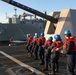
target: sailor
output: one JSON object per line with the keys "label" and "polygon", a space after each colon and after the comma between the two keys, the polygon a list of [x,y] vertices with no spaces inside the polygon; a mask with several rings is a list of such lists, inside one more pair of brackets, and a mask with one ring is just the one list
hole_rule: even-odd
{"label": "sailor", "polygon": [[35,35],[34,34],[33,39],[30,44],[28,48],[29,52],[29,56],[32,56],[34,53],[35,59],[36,61],[38,58],[38,54],[37,56],[38,52],[37,54],[38,48],[37,42],[38,38],[38,34],[36,32]]}
{"label": "sailor", "polygon": [[38,58],[38,33],[37,35],[36,33],[35,38],[33,42],[34,50],[34,56],[35,56],[34,60],[37,60]]}
{"label": "sailor", "polygon": [[29,52],[29,56],[30,58],[33,54],[34,48],[35,47],[34,44],[33,44],[36,38],[35,34],[33,37],[33,39],[30,43],[29,47],[28,48]]}
{"label": "sailor", "polygon": [[11,36],[10,41],[10,45],[13,45],[13,38]]}
{"label": "sailor", "polygon": [[31,43],[31,47],[30,45],[29,50],[32,57],[34,50],[35,45],[34,47],[34,42],[36,38],[35,34],[33,37],[33,41]]}
{"label": "sailor", "polygon": [[29,54],[29,47],[33,40],[33,37],[29,34],[27,34],[27,41],[26,48]]}
{"label": "sailor", "polygon": [[76,63],[76,46],[75,42],[76,44],[76,39],[75,38],[71,36],[71,34],[70,30],[65,30],[64,33],[66,40],[65,38],[65,43],[64,44],[62,53],[66,53],[67,59],[67,64],[66,62],[67,66],[67,75],[74,75],[74,71]]}
{"label": "sailor", "polygon": [[48,64],[50,63],[50,58],[51,52],[52,51],[48,50],[48,46],[49,48],[52,44],[53,42],[53,38],[54,37],[50,36],[47,41],[46,41],[44,46],[45,52],[45,69],[44,67],[43,71],[47,71],[48,69],[48,65],[52,66],[50,65],[52,64]]}
{"label": "sailor", "polygon": [[59,69],[59,62],[58,62],[60,55],[59,49],[57,48],[60,48],[63,44],[62,40],[60,35],[56,34],[54,37],[54,39],[55,39],[53,43],[49,48],[49,49],[51,52],[51,73],[48,74],[52,74],[55,75],[57,71],[58,73]]}
{"label": "sailor", "polygon": [[44,36],[44,32],[40,32],[42,33],[39,35],[41,35],[38,40],[38,44],[39,48],[38,48],[40,60],[41,61],[40,65],[44,65],[44,50],[43,45],[44,45],[46,40]]}

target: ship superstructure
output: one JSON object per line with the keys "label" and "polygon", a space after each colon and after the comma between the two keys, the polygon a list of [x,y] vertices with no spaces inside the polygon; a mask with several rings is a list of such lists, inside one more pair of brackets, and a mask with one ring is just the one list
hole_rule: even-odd
{"label": "ship superstructure", "polygon": [[11,37],[15,40],[25,40],[26,36],[27,33],[28,35],[28,33],[32,35],[33,37],[34,33],[36,33],[40,34],[40,32],[44,31],[44,26],[45,28],[46,21],[40,20],[30,20],[26,19],[24,20],[20,20],[17,18],[7,18],[7,22],[2,24],[0,24],[0,41],[9,41],[9,40]]}

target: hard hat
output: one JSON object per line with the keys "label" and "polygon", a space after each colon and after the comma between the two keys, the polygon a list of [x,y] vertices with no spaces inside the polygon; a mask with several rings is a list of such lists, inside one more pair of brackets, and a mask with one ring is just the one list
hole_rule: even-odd
{"label": "hard hat", "polygon": [[47,39],[50,41],[54,40],[53,39],[53,37],[51,36]]}
{"label": "hard hat", "polygon": [[27,38],[31,37],[30,36],[30,34],[27,34]]}
{"label": "hard hat", "polygon": [[41,32],[41,36],[43,37],[44,36],[44,32]]}
{"label": "hard hat", "polygon": [[71,34],[70,30],[65,30],[64,32],[65,36],[67,34]]}
{"label": "hard hat", "polygon": [[58,40],[56,41],[61,41],[61,36],[57,34],[54,36],[54,39]]}
{"label": "hard hat", "polygon": [[39,34],[35,33],[35,36]]}

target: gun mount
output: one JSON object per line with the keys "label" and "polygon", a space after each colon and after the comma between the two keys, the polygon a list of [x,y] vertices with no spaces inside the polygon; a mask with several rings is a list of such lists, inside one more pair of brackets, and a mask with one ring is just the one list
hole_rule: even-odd
{"label": "gun mount", "polygon": [[20,8],[34,14],[44,18],[52,22],[53,23],[57,23],[58,21],[58,19],[51,16],[45,14],[41,12],[31,8],[24,5],[15,1],[11,0],[1,0],[3,1],[10,4]]}

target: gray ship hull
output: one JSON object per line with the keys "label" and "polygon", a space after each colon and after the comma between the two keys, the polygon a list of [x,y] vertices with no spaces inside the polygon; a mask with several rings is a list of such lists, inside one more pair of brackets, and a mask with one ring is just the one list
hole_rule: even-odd
{"label": "gray ship hull", "polygon": [[24,24],[20,23],[22,24],[0,24],[0,41],[9,41],[12,36],[13,40],[26,40],[26,34],[30,33],[33,37],[34,33],[36,33],[40,34],[40,32],[44,31],[44,28],[43,23],[31,24]]}

